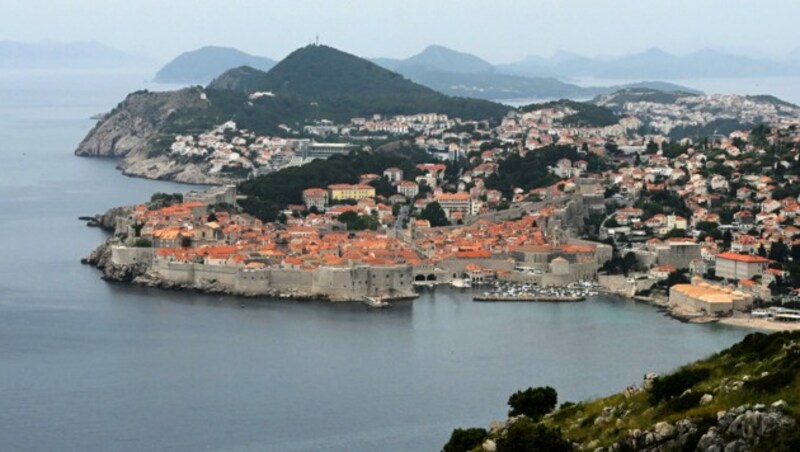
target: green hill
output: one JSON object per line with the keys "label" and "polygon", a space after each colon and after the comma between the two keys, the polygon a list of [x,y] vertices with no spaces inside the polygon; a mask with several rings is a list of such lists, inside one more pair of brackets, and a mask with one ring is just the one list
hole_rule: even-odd
{"label": "green hill", "polygon": [[[456,430],[449,444],[458,443],[461,450],[483,450],[480,445],[489,440],[496,443],[498,452],[510,450],[534,450],[525,446],[536,442],[547,450],[688,451],[700,450],[731,450],[800,451],[800,359],[800,332],[768,334],[752,333],[739,343],[706,359],[683,367],[668,375],[647,378],[641,387],[631,387],[622,393],[591,401],[562,404],[560,408],[541,418],[516,417],[490,432],[480,429]],[[545,404],[534,399],[522,404],[518,396],[509,400],[513,409],[535,413]],[[552,409],[556,400],[548,400],[544,411]]]}
{"label": "green hill", "polygon": [[520,110],[524,112],[534,111],[546,108],[563,107],[569,108],[577,112],[565,117],[561,122],[566,125],[588,127],[603,127],[616,124],[619,120],[613,111],[603,106],[595,105],[591,103],[574,101],[566,99],[557,100],[541,104],[533,104],[521,107]]}
{"label": "green hill", "polygon": [[[307,104],[314,116],[345,121],[353,117],[378,113],[387,115],[435,112],[465,119],[498,119],[508,111],[509,107],[487,101],[450,97],[418,84],[362,58],[325,46],[310,45],[297,50],[266,72],[243,68],[237,68],[225,73],[213,81],[207,88],[211,91],[230,91],[247,94],[259,91],[268,91],[274,94],[269,100],[285,98],[296,104],[296,108],[304,109]],[[269,108],[269,102],[258,108]]]}
{"label": "green hill", "polygon": [[248,197],[239,203],[245,211],[265,221],[274,221],[281,210],[289,204],[302,204],[302,191],[307,188],[325,188],[332,183],[357,183],[362,173],[380,173],[387,167],[400,167],[407,176],[417,174],[416,164],[430,161],[430,157],[424,151],[405,147],[399,149],[387,151],[376,150],[372,152],[359,151],[344,155],[333,156],[327,159],[319,159],[302,166],[286,168],[279,171],[244,181],[238,187],[240,193]]}
{"label": "green hill", "polygon": [[599,96],[593,100],[593,103],[610,108],[617,108],[629,102],[649,102],[665,104],[673,104],[679,99],[684,97],[695,96],[698,92],[672,91],[665,91],[643,87],[634,87],[624,89],[608,94]]}

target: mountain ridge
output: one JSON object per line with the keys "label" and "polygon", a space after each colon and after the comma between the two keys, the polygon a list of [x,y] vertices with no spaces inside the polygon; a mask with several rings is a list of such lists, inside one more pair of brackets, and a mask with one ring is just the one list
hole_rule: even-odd
{"label": "mountain ridge", "polygon": [[781,61],[764,58],[756,58],[728,53],[706,48],[683,55],[677,55],[656,47],[652,47],[640,52],[609,58],[590,58],[576,54],[570,54],[571,58],[560,57],[558,52],[550,57],[529,56],[519,61],[496,66],[496,70],[502,73],[532,76],[550,76],[563,78],[578,77],[614,78],[626,79],[633,78],[649,78],[672,79],[684,78],[781,76],[800,75],[800,62],[791,60]]}
{"label": "mountain ridge", "polygon": [[316,103],[315,108],[327,119],[339,119],[348,120],[352,117],[375,113],[390,114],[405,114],[417,112],[434,111],[468,119],[484,119],[488,117],[499,119],[509,108],[483,100],[459,98],[449,96],[409,80],[398,74],[359,57],[327,46],[311,45],[294,51],[267,72],[242,68],[231,69],[208,84],[208,90],[229,91],[248,94],[258,91],[271,92],[278,96],[288,96]]}

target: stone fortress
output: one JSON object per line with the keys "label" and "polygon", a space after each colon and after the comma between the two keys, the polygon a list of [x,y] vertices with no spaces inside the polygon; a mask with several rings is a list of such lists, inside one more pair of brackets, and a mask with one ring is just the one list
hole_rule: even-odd
{"label": "stone fortress", "polygon": [[[255,251],[237,251],[223,257],[206,254],[185,254],[198,249],[185,245],[184,241],[192,242],[192,246],[230,245],[217,248],[236,248],[204,217],[207,205],[229,204],[236,199],[235,187],[219,187],[204,193],[190,193],[188,202],[156,212],[159,223],[186,224],[187,219],[203,219],[187,229],[173,227],[142,233],[153,238],[153,247],[136,246],[133,241],[138,234],[134,225],[153,212],[141,207],[117,218],[115,237],[128,237],[122,240],[112,238],[107,244],[108,260],[105,277],[154,286],[187,288],[249,296],[278,296],[298,298],[321,298],[333,301],[402,299],[416,297],[415,284],[445,284],[460,280],[469,280],[479,283],[495,280],[549,286],[562,286],[579,281],[596,280],[598,268],[611,258],[611,246],[570,238],[573,229],[581,224],[585,209],[580,196],[566,197],[555,202],[525,204],[503,212],[470,219],[471,224],[425,230],[383,231],[371,235],[407,248],[415,257],[396,260],[338,258],[330,261],[315,261],[315,265],[283,253],[277,258]],[[524,237],[527,244],[517,246],[506,243],[485,242],[480,251],[458,248],[459,240],[470,242],[469,237],[479,237],[489,229],[495,237],[502,237],[508,230]],[[428,251],[418,248],[425,239],[447,237],[457,241],[450,245],[439,245]],[[460,251],[442,255],[442,250],[454,246]],[[231,224],[245,220],[234,214]],[[271,233],[280,234],[292,229],[286,228]],[[323,232],[318,240],[326,240]]]}

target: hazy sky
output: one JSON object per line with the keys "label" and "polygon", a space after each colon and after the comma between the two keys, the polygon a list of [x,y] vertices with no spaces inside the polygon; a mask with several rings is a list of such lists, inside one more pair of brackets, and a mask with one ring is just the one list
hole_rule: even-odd
{"label": "hazy sky", "polygon": [[361,56],[407,57],[434,43],[477,54],[493,63],[513,62],[530,54],[549,55],[559,48],[589,55],[621,55],[656,46],[679,54],[707,47],[739,53],[780,56],[800,46],[800,1],[794,0],[431,0],[328,0],[254,1],[232,0],[0,0],[0,40],[35,41],[97,41],[121,49],[166,61],[181,52],[209,44],[229,46],[278,59],[320,34],[321,42]]}

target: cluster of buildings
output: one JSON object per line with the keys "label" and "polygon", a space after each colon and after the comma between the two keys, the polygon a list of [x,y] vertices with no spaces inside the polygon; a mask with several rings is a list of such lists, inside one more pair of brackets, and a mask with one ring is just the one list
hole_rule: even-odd
{"label": "cluster of buildings", "polygon": [[238,129],[232,120],[210,131],[196,135],[176,135],[169,149],[170,156],[176,159],[190,159],[205,163],[209,166],[208,172],[212,174],[225,173],[236,173],[241,177],[254,172],[259,168],[263,171],[273,171],[288,166],[295,156],[300,144],[298,140],[276,137],[258,136],[252,132]]}
{"label": "cluster of buildings", "polygon": [[644,124],[634,116],[621,117],[616,124],[601,127],[587,126],[578,127],[570,124],[569,118],[579,111],[564,105],[555,105],[548,107],[534,110],[527,112],[513,112],[505,117],[497,131],[499,139],[513,141],[526,151],[530,151],[552,145],[574,145],[583,147],[584,143],[587,148],[602,153],[604,145],[610,141],[620,145],[639,144],[642,140],[630,137],[632,132],[640,128]]}
{"label": "cluster of buildings", "polygon": [[[235,269],[234,287],[255,292],[278,289],[275,272],[301,272],[301,293],[341,298],[409,296],[412,282],[497,279],[554,286],[597,277],[598,269],[613,257],[610,245],[578,239],[585,219],[594,214],[604,217],[596,232],[600,239],[613,240],[620,256],[631,252],[647,278],[665,280],[673,273],[686,271],[695,277],[690,284],[674,285],[669,296],[673,304],[684,309],[714,313],[749,307],[755,299],[770,299],[770,285],[789,276],[785,268],[767,257],[776,243],[789,247],[800,245],[800,199],[787,188],[796,183],[797,152],[770,156],[771,168],[759,164],[768,155],[763,142],[796,150],[800,143],[800,111],[793,107],[740,96],[685,96],[675,103],[627,102],[617,123],[602,127],[570,125],[576,109],[557,104],[525,112],[510,112],[495,129],[484,122],[463,122],[435,113],[388,117],[354,118],[345,126],[322,120],[305,128],[306,133],[319,136],[414,135],[414,145],[428,151],[433,163],[418,164],[409,172],[393,166],[375,174],[361,174],[358,182],[306,188],[302,194],[303,205],[287,206],[285,224],[265,224],[244,214],[216,212],[210,220],[207,206],[231,201],[231,192],[189,195],[185,203],[154,211],[140,207],[128,225],[143,225],[135,236],[153,241],[152,266],[161,270],[190,265],[195,276],[215,265]],[[209,158],[216,172],[228,167],[277,169],[295,162],[349,152],[355,145],[256,136],[229,123],[205,135],[177,137],[169,152],[184,158]],[[527,190],[517,187],[505,192],[487,187],[487,180],[498,174],[504,160],[513,154],[523,156],[551,145],[566,145],[579,149],[578,158],[561,158],[547,170],[561,180],[550,186]],[[775,126],[757,141],[743,130],[702,144],[680,139],[680,153],[666,135],[674,128],[699,125],[727,117],[745,121],[771,121]],[[374,219],[375,231],[347,231],[339,217],[348,212]],[[450,225],[436,228],[418,214],[435,201],[441,208]],[[594,153],[610,162],[606,170],[591,172],[587,162]],[[332,288],[331,268],[338,277],[349,271],[345,286]],[[387,180],[394,192],[377,194],[375,181]],[[129,245],[116,251],[120,257],[142,252]],[[366,283],[380,267],[385,284]],[[682,205],[652,206],[666,195]],[[645,124],[660,134],[640,135]],[[304,272],[319,273],[308,281]],[[459,171],[447,173],[455,161]]]}
{"label": "cluster of buildings", "polygon": [[703,126],[714,121],[728,119],[751,124],[768,123],[779,126],[788,123],[795,122],[800,115],[800,109],[788,104],[781,104],[746,96],[730,94],[714,94],[680,97],[673,103],[667,103],[647,101],[625,102],[622,107],[622,113],[641,119],[646,122],[654,129],[664,134],[668,134],[674,129],[684,127],[692,127]]}
{"label": "cluster of buildings", "polygon": [[[571,200],[510,212],[509,219],[487,215],[463,226],[433,227],[425,220],[412,218],[408,228],[394,228],[392,210],[369,184],[334,184],[324,189],[308,189],[304,191],[305,206],[288,206],[287,214],[303,210],[301,215],[288,215],[284,223],[265,223],[247,214],[216,208],[236,198],[235,187],[219,187],[204,193],[189,193],[183,202],[159,208],[138,205],[129,217],[119,221],[117,235],[126,239],[112,248],[112,263],[119,265],[145,264],[149,278],[172,284],[234,293],[327,298],[333,300],[394,299],[414,296],[413,284],[498,280],[546,285],[565,285],[573,282],[595,279],[598,268],[611,257],[611,246],[570,238],[558,228],[575,217],[575,208]],[[338,218],[347,211],[376,218],[381,226],[377,230],[351,231]],[[418,169],[429,177],[437,177],[444,169],[441,164],[422,164]],[[402,170],[388,167],[383,174],[398,184],[404,181]],[[452,217],[461,210],[460,204],[445,205]],[[431,198],[445,202],[447,193],[439,193]],[[346,204],[328,204],[324,201],[354,201]]]}
{"label": "cluster of buildings", "polygon": [[329,120],[319,120],[311,124],[304,126],[303,130],[308,134],[324,137],[335,136],[347,137],[352,136],[383,136],[417,134],[430,135],[440,135],[446,130],[459,123],[445,114],[431,113],[421,113],[410,115],[398,115],[387,117],[376,113],[370,117],[360,117],[352,118],[349,124],[337,124]]}

